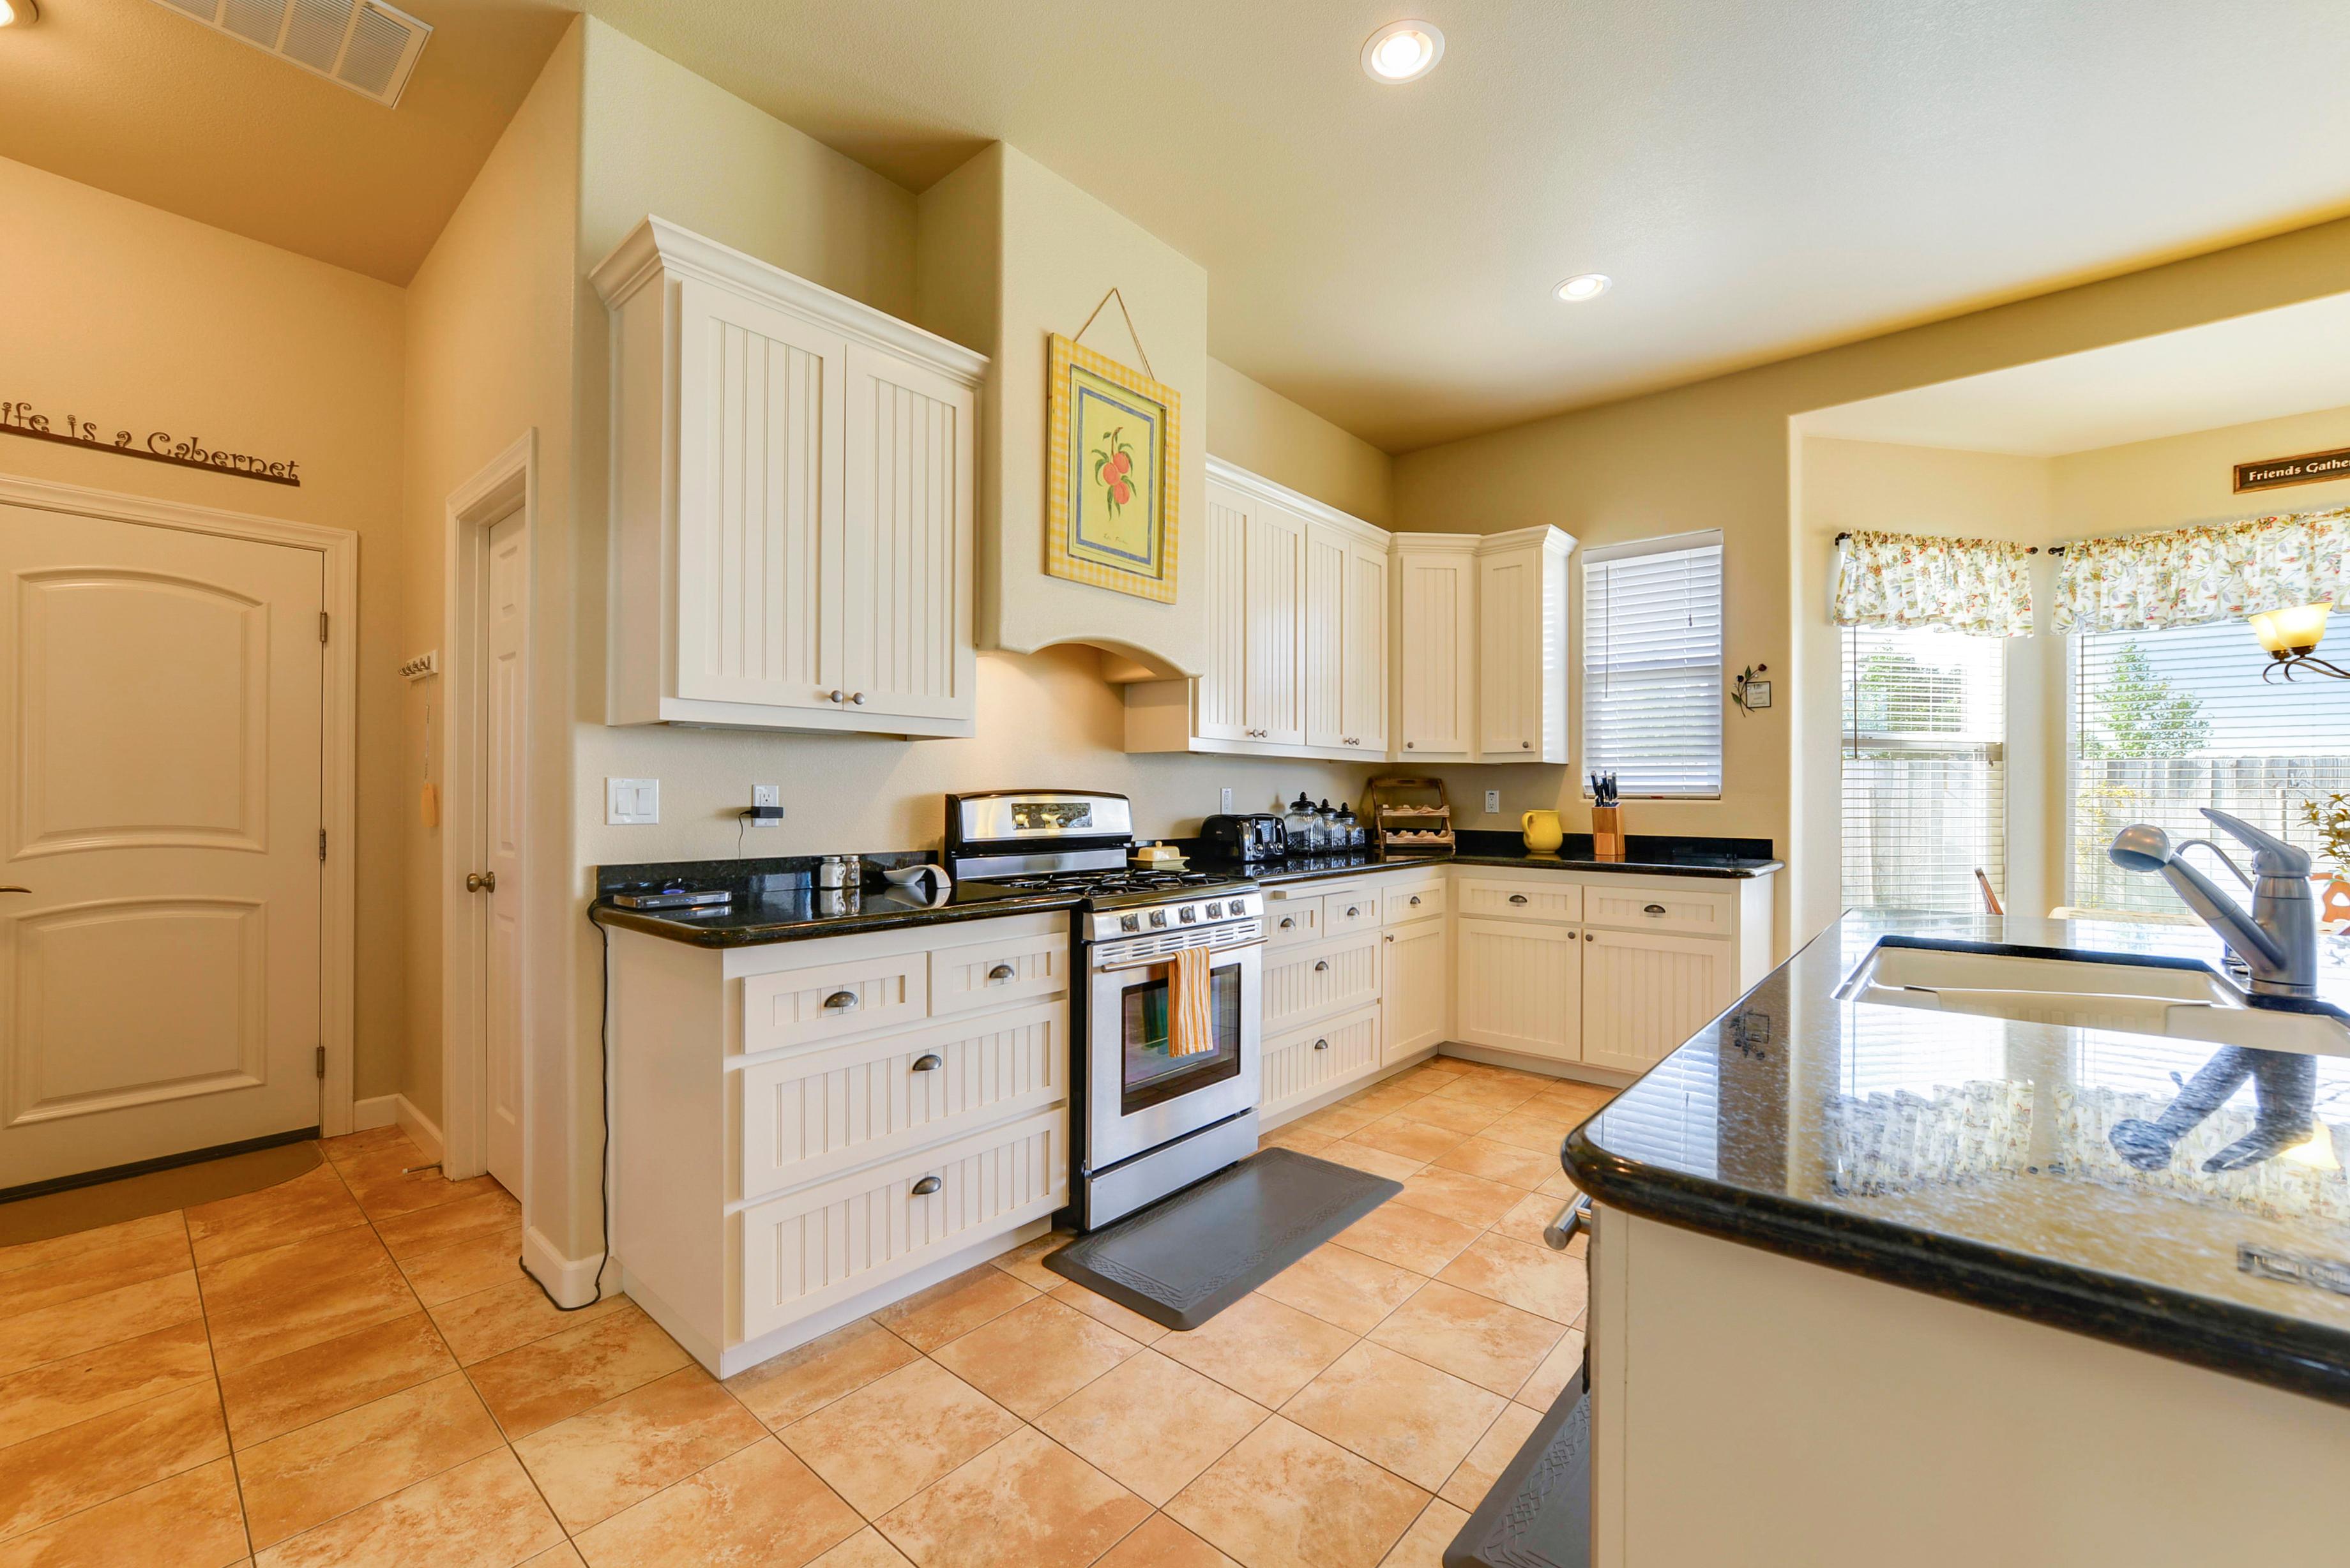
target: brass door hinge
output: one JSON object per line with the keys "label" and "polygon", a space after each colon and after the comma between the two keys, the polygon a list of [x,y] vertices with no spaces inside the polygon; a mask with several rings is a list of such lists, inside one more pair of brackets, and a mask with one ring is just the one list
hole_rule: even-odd
{"label": "brass door hinge", "polygon": [[318,618],[318,629],[319,640],[323,644],[329,640],[329,613],[322,610]]}
{"label": "brass door hinge", "polygon": [[328,831],[322,827],[318,834],[318,858],[322,862],[328,858]]}
{"label": "brass door hinge", "polygon": [[316,1047],[315,1059],[315,1069],[317,1077],[323,1080],[327,1073],[327,1054],[325,1046],[321,1044]]}

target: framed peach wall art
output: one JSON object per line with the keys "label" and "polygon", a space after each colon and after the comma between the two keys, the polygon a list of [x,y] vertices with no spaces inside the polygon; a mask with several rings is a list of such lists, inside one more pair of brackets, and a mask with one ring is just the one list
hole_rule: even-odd
{"label": "framed peach wall art", "polygon": [[1174,389],[1056,333],[1048,337],[1048,437],[1045,566],[1049,575],[1159,602],[1174,602],[1179,526],[1180,397]]}

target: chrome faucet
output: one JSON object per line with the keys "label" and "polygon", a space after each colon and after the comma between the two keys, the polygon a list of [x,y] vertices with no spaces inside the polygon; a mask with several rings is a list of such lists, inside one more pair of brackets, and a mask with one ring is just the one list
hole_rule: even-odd
{"label": "chrome faucet", "polygon": [[[2174,847],[2168,836],[2160,826],[2137,823],[2117,833],[2108,851],[2111,860],[2126,870],[2159,873],[2249,967],[2253,994],[2304,998],[2315,995],[2317,911],[2309,878],[2313,859],[2306,851],[2232,815],[2210,808],[2201,809],[2214,826],[2252,849],[2255,877],[2246,876],[2218,845],[2198,839]],[[2198,842],[2210,846],[2254,891],[2251,914],[2182,857],[2180,851]]]}

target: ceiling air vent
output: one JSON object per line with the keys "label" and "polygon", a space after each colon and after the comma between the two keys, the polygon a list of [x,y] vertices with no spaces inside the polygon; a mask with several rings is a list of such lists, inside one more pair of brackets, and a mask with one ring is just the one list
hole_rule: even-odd
{"label": "ceiling air vent", "polygon": [[156,0],[161,4],[389,106],[396,104],[432,30],[429,25],[378,0]]}

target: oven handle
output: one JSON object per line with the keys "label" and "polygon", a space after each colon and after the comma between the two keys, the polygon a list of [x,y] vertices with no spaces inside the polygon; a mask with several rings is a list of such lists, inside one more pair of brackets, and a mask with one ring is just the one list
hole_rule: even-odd
{"label": "oven handle", "polygon": [[[1167,950],[1143,957],[1122,961],[1107,961],[1097,960],[1091,965],[1095,973],[1107,973],[1151,967],[1170,960],[1176,950]],[[1191,943],[1195,947],[1207,946],[1214,954],[1235,953],[1263,947],[1265,942],[1261,937],[1251,940],[1223,944]]]}

